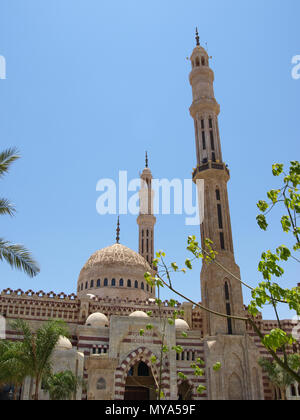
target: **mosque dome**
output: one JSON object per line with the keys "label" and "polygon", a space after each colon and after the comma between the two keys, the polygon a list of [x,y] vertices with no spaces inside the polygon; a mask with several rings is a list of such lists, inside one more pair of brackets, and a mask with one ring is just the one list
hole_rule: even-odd
{"label": "mosque dome", "polygon": [[148,315],[143,311],[136,311],[132,313],[128,316],[131,317],[147,318],[148,318]]}
{"label": "mosque dome", "polygon": [[70,341],[67,337],[63,336],[60,336],[58,341],[55,347],[56,350],[68,350],[72,349],[72,345]]}
{"label": "mosque dome", "polygon": [[97,312],[92,314],[87,318],[86,323],[87,324],[85,325],[90,326],[95,328],[106,327],[110,324],[109,323],[108,319],[103,313]]}
{"label": "mosque dome", "polygon": [[150,266],[146,260],[139,254],[131,249],[119,243],[115,243],[114,245],[104,248],[95,252],[88,260],[84,266],[82,270],[86,270],[96,266],[100,268],[103,267],[112,265],[121,267],[126,266],[133,267],[137,268],[140,267],[146,271],[150,271],[151,270]]}
{"label": "mosque dome", "polygon": [[180,319],[176,319],[175,322],[175,326],[176,330],[180,330],[183,331],[191,329],[189,327],[189,326],[185,320]]}
{"label": "mosque dome", "polygon": [[90,298],[92,294],[96,298],[109,299],[138,299],[143,301],[155,296],[154,287],[149,286],[144,277],[145,272],[152,272],[150,265],[143,256],[131,249],[117,242],[113,245],[96,251],[87,261],[80,272],[77,284],[77,292],[79,298],[86,296]]}

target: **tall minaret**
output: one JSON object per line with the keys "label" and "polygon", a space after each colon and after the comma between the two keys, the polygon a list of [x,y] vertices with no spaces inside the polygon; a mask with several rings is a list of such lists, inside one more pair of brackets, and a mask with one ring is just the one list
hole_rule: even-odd
{"label": "tall minaret", "polygon": [[[200,44],[199,35],[196,29],[196,45],[191,56],[192,70],[189,77],[192,88],[193,102],[190,108],[191,115],[194,120],[196,145],[197,166],[193,173],[193,181],[200,179],[204,180],[204,219],[201,225],[201,241],[203,248],[205,238],[211,239],[214,244],[214,248],[218,253],[217,260],[240,279],[240,269],[235,263],[227,189],[227,183],[230,177],[229,171],[222,159],[221,145],[218,124],[218,118],[220,107],[215,98],[213,84],[215,75],[209,65],[209,58],[207,52]],[[217,264],[203,264],[201,274],[201,287],[202,303],[207,307],[216,311],[233,315],[242,315],[244,310],[241,283],[216,265]],[[212,336],[218,334],[244,334],[245,326],[243,322],[232,320],[205,313],[204,334]]]}
{"label": "tall minaret", "polygon": [[148,166],[148,156],[146,151],[145,167],[141,175],[140,203],[140,213],[137,219],[137,222],[139,226],[139,252],[149,263],[152,267],[152,262],[154,258],[154,226],[156,222],[156,219],[153,215],[153,206],[154,192],[152,189],[152,174]]}

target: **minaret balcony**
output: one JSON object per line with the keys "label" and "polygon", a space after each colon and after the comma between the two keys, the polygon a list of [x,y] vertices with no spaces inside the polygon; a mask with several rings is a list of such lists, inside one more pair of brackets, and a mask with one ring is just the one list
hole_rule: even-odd
{"label": "minaret balcony", "polygon": [[[227,180],[230,178],[230,172],[227,166],[224,162],[214,162],[210,160],[206,161],[208,162],[204,162],[196,167],[193,171],[192,175],[194,183],[195,181],[196,183],[196,179],[201,179],[206,177],[207,176],[203,176],[204,172],[211,171],[223,171]],[[217,175],[222,173],[217,172],[216,175]]]}

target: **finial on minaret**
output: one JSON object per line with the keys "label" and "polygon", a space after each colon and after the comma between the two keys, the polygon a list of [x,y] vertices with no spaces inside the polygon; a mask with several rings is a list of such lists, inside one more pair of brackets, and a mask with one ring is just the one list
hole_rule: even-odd
{"label": "finial on minaret", "polygon": [[120,244],[119,243],[120,237],[120,230],[119,215],[118,218],[117,224],[116,235],[116,243]]}
{"label": "finial on minaret", "polygon": [[200,46],[200,38],[198,33],[198,29],[196,26],[196,38],[195,36],[196,41],[196,45],[199,46]]}
{"label": "finial on minaret", "polygon": [[148,155],[146,150],[145,161],[145,167],[148,168]]}

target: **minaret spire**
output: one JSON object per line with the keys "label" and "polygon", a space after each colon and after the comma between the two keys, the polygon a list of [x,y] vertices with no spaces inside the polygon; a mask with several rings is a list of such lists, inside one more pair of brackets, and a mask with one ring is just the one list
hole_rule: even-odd
{"label": "minaret spire", "polygon": [[145,167],[148,168],[148,155],[146,150],[145,159]]}
{"label": "minaret spire", "polygon": [[119,215],[118,217],[117,223],[116,236],[116,243],[119,244],[120,238],[120,230]]}
{"label": "minaret spire", "polygon": [[196,38],[195,36],[196,42],[196,46],[200,46],[200,38],[198,33],[198,29],[196,26]]}

